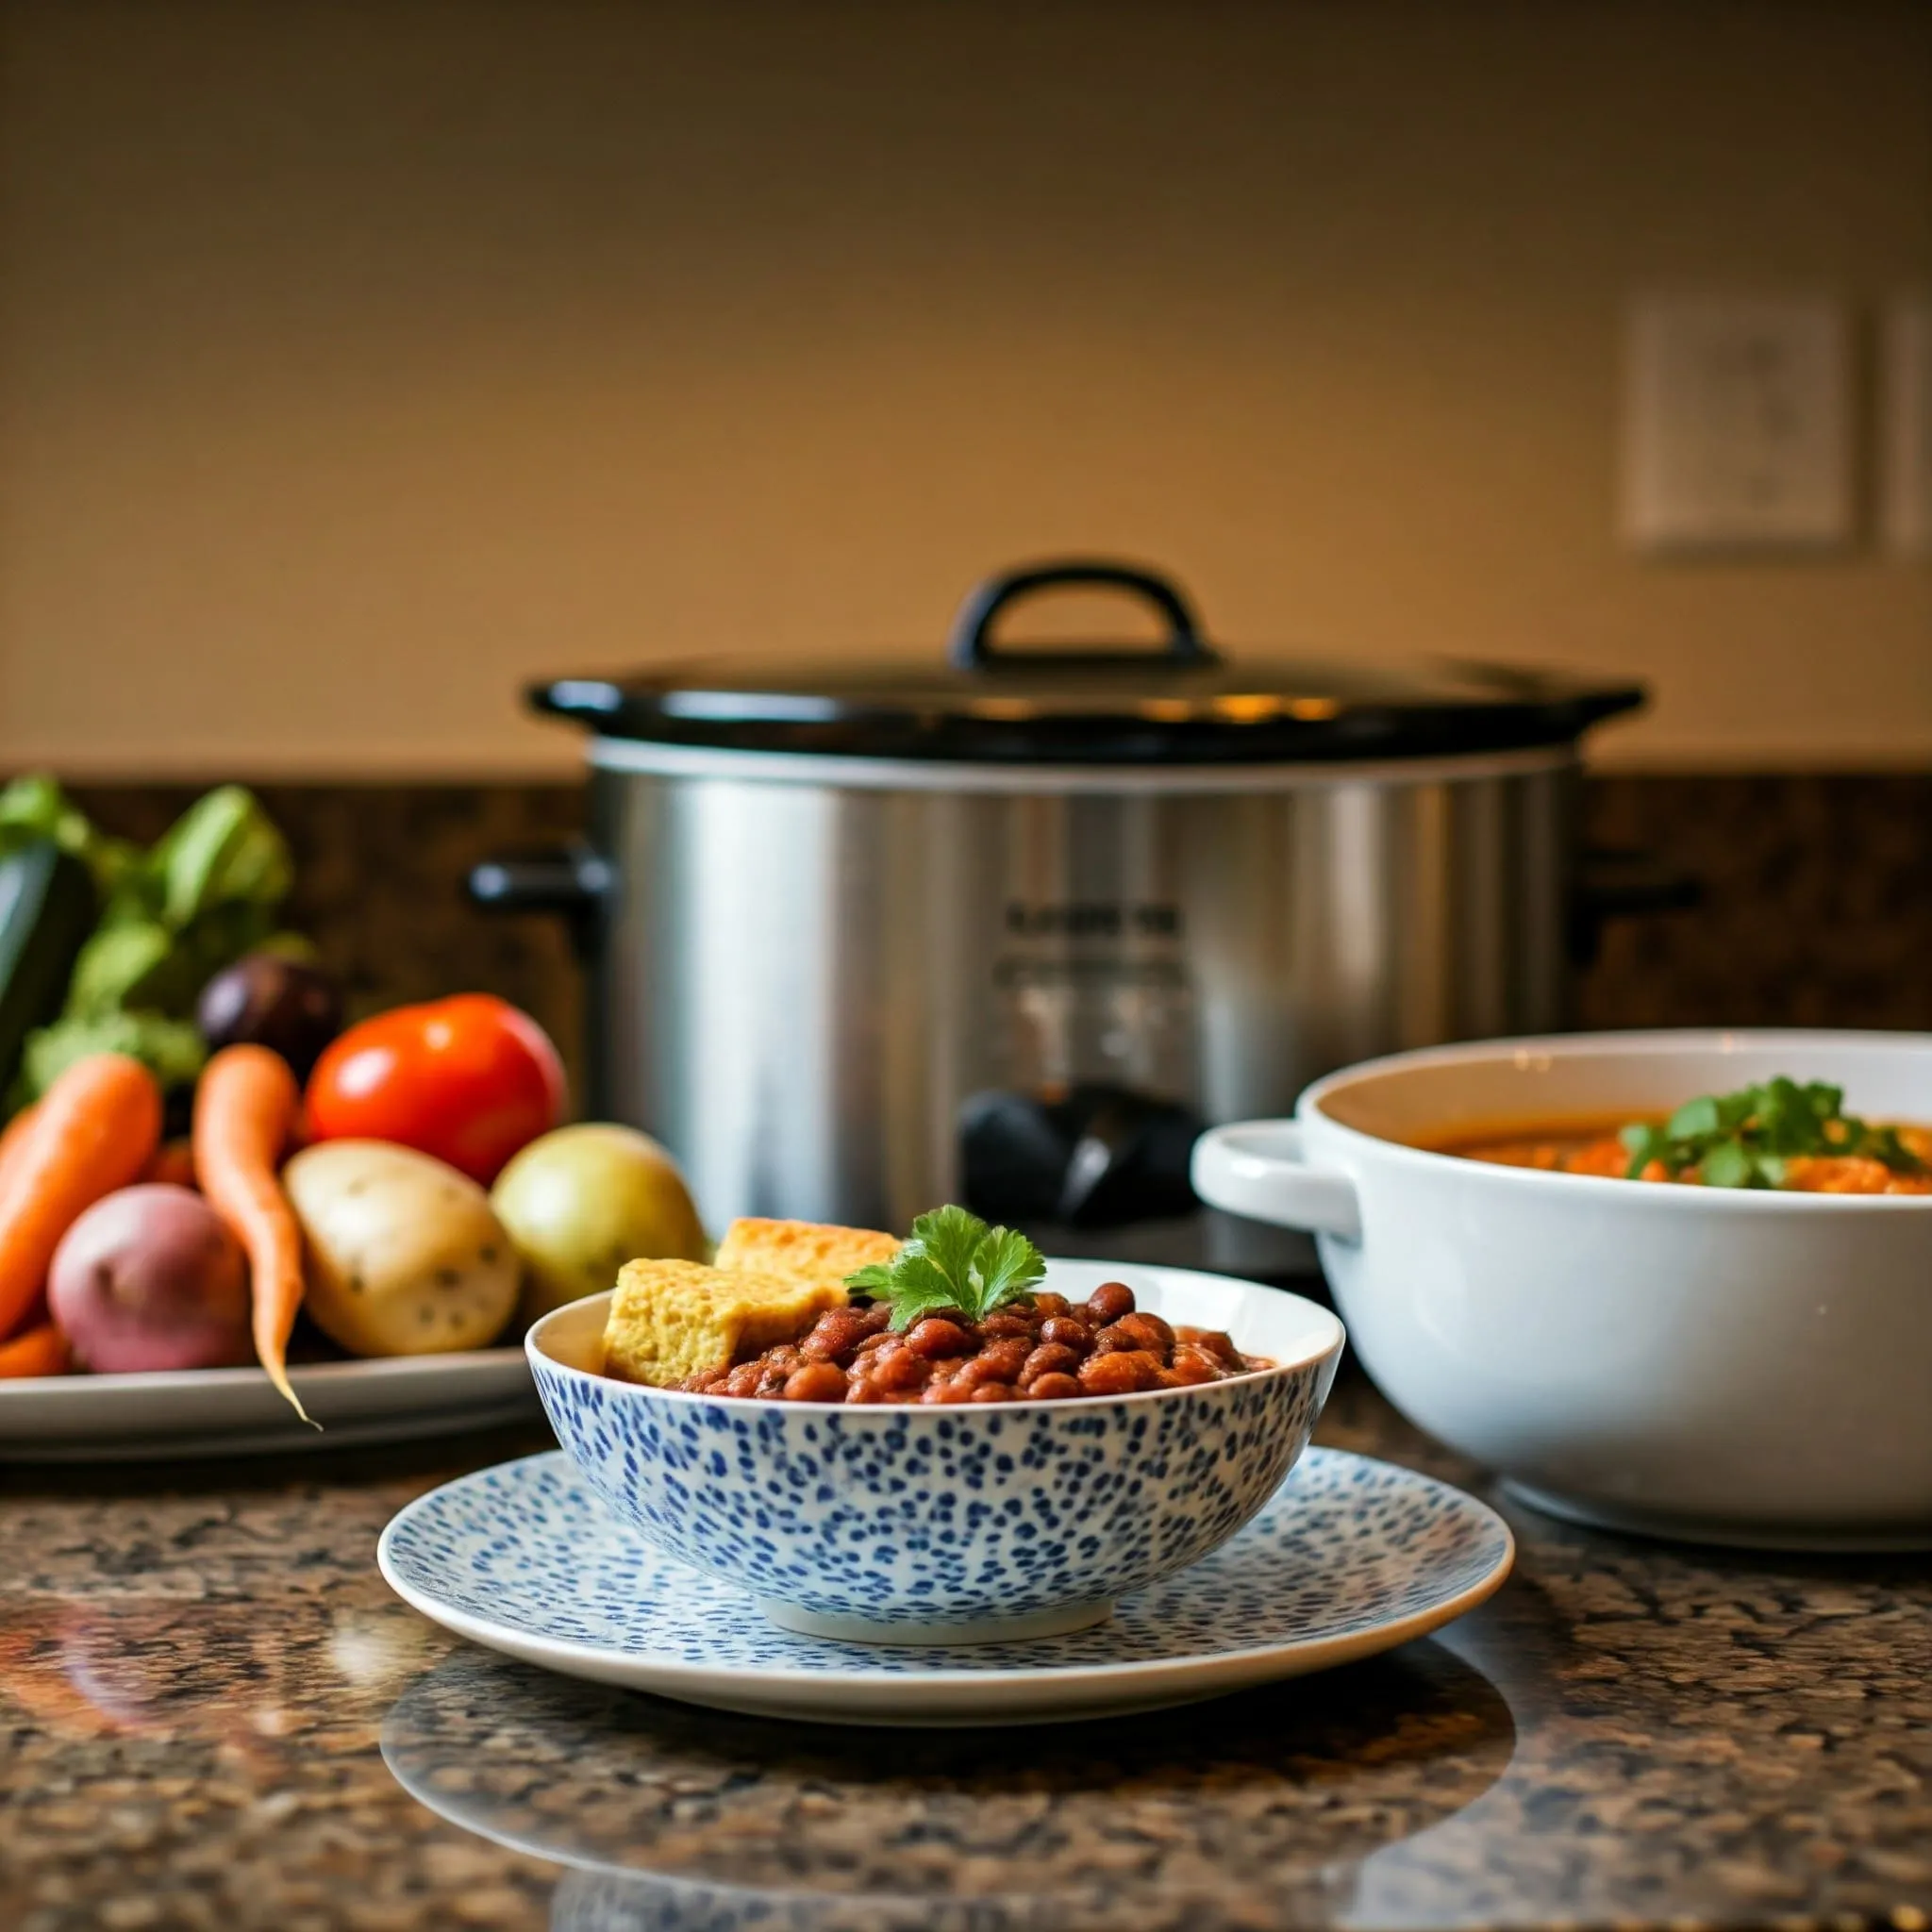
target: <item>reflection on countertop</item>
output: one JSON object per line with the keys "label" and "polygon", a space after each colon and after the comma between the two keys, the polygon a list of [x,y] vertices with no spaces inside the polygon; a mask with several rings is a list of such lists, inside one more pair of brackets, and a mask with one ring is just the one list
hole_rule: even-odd
{"label": "reflection on countertop", "polygon": [[[814,1727],[690,1710],[555,1678],[471,1650],[453,1655],[401,1698],[383,1727],[382,1753],[399,1782],[424,1804],[462,1827],[598,1876],[600,1899],[631,1898],[643,1924],[677,1924],[669,1905],[704,1895],[706,1925],[754,1924],[782,1898],[787,1924],[845,1924],[858,1904],[891,1925],[947,1907],[974,1925],[1238,1925],[1328,1918],[1347,1897],[1353,1869],[1378,1848],[1411,1837],[1473,1801],[1504,1772],[1513,1741],[1507,1706],[1485,1678],[1434,1645],[1419,1642],[1393,1658],[1199,1707],[1074,1726],[891,1734]],[[1313,1806],[1283,1802],[1286,1785],[1321,1794]]]}
{"label": "reflection on countertop", "polygon": [[[1522,1545],[1518,1574],[1492,1602],[1431,1642],[1255,1695],[1136,1719],[1006,1732],[864,1732],[734,1718],[554,1677],[457,1643],[391,1599],[373,1567],[375,1537],[395,1507],[447,1475],[540,1445],[526,1431],[246,1466],[0,1472],[0,1677],[8,1742],[0,1774],[0,1925],[278,1927],[776,1927],[983,1932],[1295,1925],[1890,1924],[1915,1932],[1932,1900],[1932,1561],[1912,1557],[1834,1561],[1692,1551],[1592,1534],[1505,1505]],[[1318,1438],[1474,1481],[1346,1376]]]}

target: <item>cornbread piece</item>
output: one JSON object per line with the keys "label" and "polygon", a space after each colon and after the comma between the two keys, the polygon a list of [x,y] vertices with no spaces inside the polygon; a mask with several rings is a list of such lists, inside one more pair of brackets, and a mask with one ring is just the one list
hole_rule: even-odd
{"label": "cornbread piece", "polygon": [[798,1281],[842,1285],[847,1275],[867,1265],[891,1261],[903,1244],[899,1238],[873,1230],[790,1220],[741,1218],[731,1223],[716,1254],[716,1265],[721,1269],[751,1269]]}
{"label": "cornbread piece", "polygon": [[824,1310],[843,1305],[848,1297],[841,1282],[813,1282],[751,1269],[721,1269],[676,1259],[639,1259],[627,1262],[619,1274],[604,1334],[605,1373],[623,1379],[657,1387],[671,1387],[700,1372],[727,1366],[736,1359],[799,1338]]}

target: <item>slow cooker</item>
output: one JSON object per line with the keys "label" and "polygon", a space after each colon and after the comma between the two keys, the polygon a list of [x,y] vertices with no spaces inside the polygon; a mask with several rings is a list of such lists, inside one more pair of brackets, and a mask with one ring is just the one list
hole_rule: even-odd
{"label": "slow cooker", "polygon": [[[587,1112],[644,1126],[680,1158],[708,1224],[761,1213],[903,1229],[924,1208],[956,1199],[1067,1251],[1291,1273],[1309,1258],[1299,1239],[1202,1210],[1188,1185],[1189,1151],[1206,1125],[1288,1112],[1304,1085],[1334,1067],[1407,1047],[1565,1025],[1577,948],[1605,907],[1577,849],[1579,740],[1593,724],[1641,704],[1639,687],[1480,663],[1412,672],[1228,655],[1208,642],[1188,596],[1164,575],[1121,563],[1072,560],[1008,570],[974,589],[935,661],[558,678],[530,690],[535,708],[588,728],[591,832],[584,849],[492,860],[471,876],[479,902],[574,916],[591,977]],[[1016,603],[1067,587],[1139,599],[1160,622],[1158,643],[1030,648],[1002,636]],[[1660,896],[1641,885],[1624,908]]]}

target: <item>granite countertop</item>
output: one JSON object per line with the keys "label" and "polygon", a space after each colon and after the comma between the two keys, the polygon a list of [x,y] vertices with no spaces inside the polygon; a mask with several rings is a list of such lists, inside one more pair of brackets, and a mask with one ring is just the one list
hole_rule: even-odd
{"label": "granite countertop", "polygon": [[[393,1599],[373,1566],[375,1536],[398,1505],[448,1475],[541,1444],[539,1434],[514,1431],[415,1447],[220,1465],[0,1471],[0,1689],[8,1740],[0,1787],[0,1927],[244,1928],[598,1927],[1123,1932],[1160,1927],[1788,1924],[1924,1932],[1932,1907],[1932,1561],[1918,1557],[1824,1560],[1682,1549],[1585,1532],[1504,1503],[1522,1547],[1517,1574],[1491,1603],[1435,1640],[1320,1677],[1157,1716],[1012,1732],[862,1732],[726,1717],[549,1676],[453,1641]],[[1482,1484],[1400,1423],[1359,1377],[1344,1377],[1318,1438]]]}

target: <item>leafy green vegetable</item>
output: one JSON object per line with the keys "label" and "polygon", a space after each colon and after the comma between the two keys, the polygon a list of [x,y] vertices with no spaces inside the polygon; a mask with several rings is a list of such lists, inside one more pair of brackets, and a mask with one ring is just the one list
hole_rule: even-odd
{"label": "leafy green vegetable", "polygon": [[1690,1171],[1706,1185],[1727,1188],[1776,1188],[1784,1182],[1789,1159],[1805,1157],[1856,1155],[1874,1159],[1897,1174],[1925,1173],[1925,1166],[1903,1142],[1894,1127],[1874,1125],[1842,1110],[1843,1090],[1824,1082],[1802,1084],[1781,1075],[1728,1094],[1699,1097],[1684,1104],[1662,1124],[1633,1124],[1621,1129],[1619,1138],[1629,1158],[1627,1175],[1638,1179],[1654,1161],[1674,1180]]}
{"label": "leafy green vegetable", "polygon": [[208,1056],[202,1035],[191,1022],[142,1011],[114,1011],[91,1019],[63,1019],[29,1034],[23,1049],[22,1085],[30,1096],[43,1093],[67,1068],[92,1053],[124,1052],[147,1065],[164,1089],[190,1084],[197,1077]]}
{"label": "leafy green vegetable", "polygon": [[178,932],[216,907],[238,904],[257,908],[278,906],[292,883],[290,856],[282,837],[246,789],[226,785],[208,793],[188,809],[146,858],[142,867],[146,892],[158,901],[157,915],[168,929]]}
{"label": "leafy green vegetable", "polygon": [[92,865],[105,897],[100,921],[77,958],[60,1015],[27,1040],[14,1101],[36,1099],[59,1072],[89,1052],[118,1049],[142,1059],[167,1087],[193,1080],[207,1054],[190,1020],[199,991],[214,974],[265,942],[301,943],[279,932],[277,912],[293,876],[287,844],[250,792],[237,785],[216,788],[191,806],[149,851],[99,835],[50,777],[18,779],[0,792],[0,855],[26,837],[52,837]]}
{"label": "leafy green vegetable", "polygon": [[910,1239],[891,1262],[864,1267],[847,1278],[847,1287],[891,1305],[892,1329],[903,1331],[926,1315],[945,1312],[974,1323],[1026,1293],[1044,1275],[1044,1257],[1026,1237],[1004,1226],[992,1227],[962,1208],[950,1205],[921,1215],[914,1223]]}
{"label": "leafy green vegetable", "polygon": [[99,927],[83,945],[74,968],[63,1010],[64,1018],[89,1019],[150,1003],[142,997],[145,987],[168,965],[172,951],[172,936],[158,924],[143,921]]}
{"label": "leafy green vegetable", "polygon": [[94,878],[97,891],[105,899],[138,858],[138,848],[129,842],[99,833],[51,775],[39,774],[16,778],[0,791],[0,857],[8,856],[39,839],[48,839],[87,864]]}

